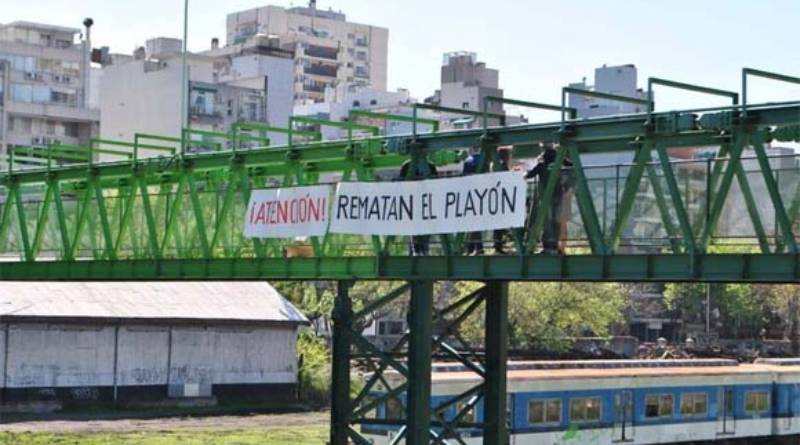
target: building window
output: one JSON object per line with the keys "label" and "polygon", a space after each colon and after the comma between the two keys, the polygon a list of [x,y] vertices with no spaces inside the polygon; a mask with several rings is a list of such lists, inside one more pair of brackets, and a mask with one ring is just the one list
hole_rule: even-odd
{"label": "building window", "polygon": [[303,52],[307,55],[312,57],[323,58],[331,60],[337,60],[338,56],[338,48],[334,47],[328,47],[316,45],[308,45]]}
{"label": "building window", "polygon": [[50,87],[41,85],[34,85],[33,88],[32,101],[38,103],[44,103],[52,101],[57,102],[54,98],[53,92],[51,91]]}
{"label": "building window", "polygon": [[75,122],[65,122],[64,125],[64,134],[69,137],[75,137],[75,138],[79,137],[79,124]]}
{"label": "building window", "polygon": [[589,397],[587,398],[575,398],[570,401],[570,421],[575,422],[596,422],[600,420],[601,416],[601,397]]}
{"label": "building window", "polygon": [[368,46],[368,40],[366,36],[357,36],[355,40],[355,44],[358,46],[364,46],[364,47]]}
{"label": "building window", "polygon": [[309,91],[313,92],[324,93],[325,89],[328,85],[327,83],[314,80],[315,79],[305,79],[303,83],[304,91]]}
{"label": "building window", "polygon": [[369,72],[366,66],[356,66],[355,68],[354,75],[357,77],[368,78],[369,76]]}
{"label": "building window", "polygon": [[23,117],[21,118],[13,118],[11,119],[13,122],[9,131],[13,131],[24,134],[32,134],[33,119],[28,117]]}
{"label": "building window", "polygon": [[769,410],[769,393],[766,391],[749,391],[745,393],[745,412],[750,413],[761,413]]}
{"label": "building window", "polygon": [[673,395],[647,395],[645,399],[645,417],[649,418],[672,417],[673,413]]}
{"label": "building window", "polygon": [[50,101],[56,103],[74,105],[76,97],[74,93],[63,92],[57,91],[51,91],[50,97]]}
{"label": "building window", "polygon": [[382,320],[378,322],[378,335],[402,335],[404,332],[404,321],[386,320]]}
{"label": "building window", "polygon": [[385,405],[386,409],[386,419],[393,420],[398,420],[404,418],[404,411],[403,406],[399,398],[393,397],[387,400]]}
{"label": "building window", "polygon": [[12,101],[17,102],[31,103],[32,99],[33,90],[32,85],[18,84],[11,84],[11,95]]}
{"label": "building window", "polygon": [[9,60],[11,64],[12,69],[20,71],[29,72],[33,72],[36,70],[37,60],[36,58],[28,56],[23,56],[12,54],[6,54],[0,53],[0,58]]}
{"label": "building window", "polygon": [[190,96],[191,110],[192,114],[209,116],[214,115],[215,92],[214,91],[198,89],[192,89]]}
{"label": "building window", "polygon": [[695,393],[693,394],[683,394],[681,397],[681,416],[702,416],[707,414],[707,394],[703,393]]}
{"label": "building window", "polygon": [[531,425],[561,424],[561,418],[562,402],[558,399],[553,399],[549,400],[531,400],[528,404],[528,423]]}
{"label": "building window", "polygon": [[355,54],[355,58],[358,60],[362,61],[366,61],[367,59],[367,53],[363,51],[357,51]]}

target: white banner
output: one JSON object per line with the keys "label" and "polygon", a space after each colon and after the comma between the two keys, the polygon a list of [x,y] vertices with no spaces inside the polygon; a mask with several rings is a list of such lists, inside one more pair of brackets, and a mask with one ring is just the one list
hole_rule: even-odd
{"label": "white banner", "polygon": [[244,233],[246,237],[255,238],[288,238],[302,236],[323,236],[328,229],[331,189],[330,185],[314,186],[279,189],[264,189],[252,191],[245,220]]}
{"label": "white banner", "polygon": [[338,186],[331,210],[332,215],[330,232],[337,233],[372,235],[416,235],[480,231],[524,226],[526,214],[526,201],[527,185],[521,173],[515,172],[498,172],[450,178],[397,182],[341,182]]}

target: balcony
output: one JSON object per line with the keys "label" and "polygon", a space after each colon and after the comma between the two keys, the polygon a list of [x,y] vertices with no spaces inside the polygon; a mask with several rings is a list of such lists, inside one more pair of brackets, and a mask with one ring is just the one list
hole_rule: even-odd
{"label": "balcony", "polygon": [[313,64],[304,68],[304,73],[309,74],[330,77],[337,77],[338,67],[334,65]]}
{"label": "balcony", "polygon": [[332,60],[338,60],[338,48],[334,48],[321,46],[317,45],[307,45],[304,52],[306,56],[325,59]]}
{"label": "balcony", "polygon": [[39,103],[17,102],[12,101],[7,104],[8,111],[13,114],[32,116],[40,116],[65,120],[76,121],[99,121],[99,110],[95,109],[91,109],[55,103]]}
{"label": "balcony", "polygon": [[303,87],[303,91],[309,92],[324,93],[326,85],[324,84],[310,84],[306,83]]}

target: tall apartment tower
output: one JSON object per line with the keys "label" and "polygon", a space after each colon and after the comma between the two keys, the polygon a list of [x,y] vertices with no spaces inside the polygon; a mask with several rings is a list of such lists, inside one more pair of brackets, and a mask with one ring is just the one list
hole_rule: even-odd
{"label": "tall apartment tower", "polygon": [[[17,21],[0,26],[0,153],[7,153],[9,148],[17,146],[23,147],[44,148],[50,143],[85,144],[98,132],[99,112],[92,103],[90,92],[90,43],[87,39],[80,41],[75,37],[81,33],[81,29],[27,22]],[[84,22],[88,36],[92,22],[90,18]]]}
{"label": "tall apartment tower", "polygon": [[226,45],[236,45],[258,34],[277,37],[282,48],[292,51],[295,57],[294,98],[296,105],[324,101],[326,88],[334,88],[342,84],[352,84],[371,87],[376,90],[385,91],[387,86],[388,29],[379,27],[348,22],[344,13],[317,9],[315,1],[311,0],[308,7],[283,8],[276,6],[266,6],[233,13],[227,16]]}

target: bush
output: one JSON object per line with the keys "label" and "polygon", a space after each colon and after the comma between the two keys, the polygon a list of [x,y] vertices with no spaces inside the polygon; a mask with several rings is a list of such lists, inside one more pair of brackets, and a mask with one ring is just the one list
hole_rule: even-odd
{"label": "bush", "polygon": [[298,337],[297,347],[299,356],[298,400],[316,408],[327,406],[330,402],[330,388],[331,376],[330,353],[324,339],[315,335],[311,330],[303,330]]}

